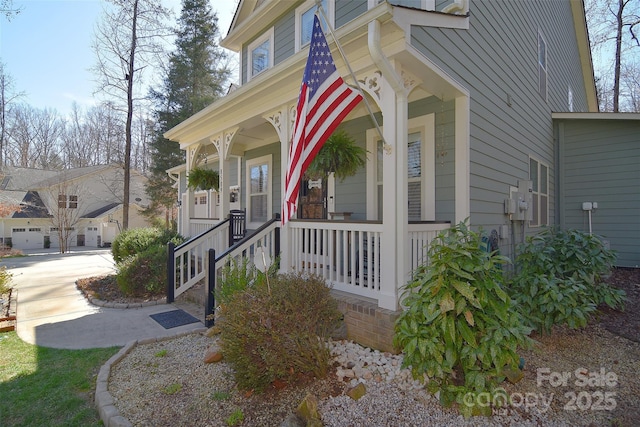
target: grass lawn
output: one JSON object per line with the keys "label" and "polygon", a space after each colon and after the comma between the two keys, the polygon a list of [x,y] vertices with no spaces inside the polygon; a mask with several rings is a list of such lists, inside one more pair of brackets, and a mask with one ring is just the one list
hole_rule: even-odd
{"label": "grass lawn", "polygon": [[93,393],[95,389],[95,379],[100,368],[110,357],[118,351],[117,347],[99,349],[77,350],[52,349],[24,343],[15,332],[0,333],[0,402],[0,425],[5,426],[96,426],[102,425],[93,402]]}

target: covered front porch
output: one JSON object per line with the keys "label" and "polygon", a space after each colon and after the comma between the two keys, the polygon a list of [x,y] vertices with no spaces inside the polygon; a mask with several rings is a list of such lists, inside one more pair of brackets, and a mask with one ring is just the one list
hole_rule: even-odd
{"label": "covered front porch", "polygon": [[[272,259],[279,255],[281,271],[305,271],[323,276],[336,292],[357,298],[383,310],[396,311],[400,306],[401,289],[418,265],[427,262],[426,247],[439,232],[469,216],[469,93],[410,45],[410,32],[405,22],[395,20],[392,6],[383,4],[342,26],[336,33],[378,123],[374,123],[365,106],[361,104],[347,116],[341,127],[368,151],[366,167],[340,183],[330,176],[322,182],[321,214],[309,219],[293,219],[281,228],[278,224],[280,254],[269,253]],[[251,235],[281,210],[288,153],[299,87],[307,52],[302,50],[264,72],[167,133],[167,137],[178,142],[187,153],[187,161],[182,170],[173,170],[181,205],[179,226],[181,234],[195,236],[224,221],[227,213],[236,206],[246,211],[248,237],[257,242],[262,237]],[[204,201],[185,185],[187,175],[195,166],[217,170],[220,178],[220,191],[209,191]],[[335,53],[334,58],[339,71],[348,83],[353,84],[343,60]],[[196,201],[207,203],[208,219],[197,215]],[[215,248],[218,254],[227,251],[227,247]],[[244,248],[242,254],[253,254],[253,250]]]}

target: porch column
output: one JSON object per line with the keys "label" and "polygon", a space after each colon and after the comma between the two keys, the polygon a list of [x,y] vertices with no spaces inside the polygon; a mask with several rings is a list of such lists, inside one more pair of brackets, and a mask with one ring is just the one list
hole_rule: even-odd
{"label": "porch column", "polygon": [[194,201],[194,194],[188,183],[188,177],[192,169],[196,163],[196,157],[201,147],[201,144],[195,144],[188,147],[186,159],[186,177],[184,197],[181,200],[182,204],[183,222],[183,235],[192,237],[190,224],[191,214]]}
{"label": "porch column", "polygon": [[396,311],[399,305],[398,289],[406,283],[409,264],[405,242],[407,238],[408,223],[407,170],[408,112],[408,94],[395,62],[389,60],[381,48],[381,23],[377,20],[368,23],[368,47],[371,58],[382,74],[382,84],[380,106],[384,122],[383,135],[385,140],[383,150],[383,228],[381,246],[381,259],[384,263],[381,267],[381,293],[378,303],[379,307]]}
{"label": "porch column", "polygon": [[[284,105],[277,109],[263,116],[275,129],[279,137],[281,153],[280,189],[281,199],[278,203],[274,204],[281,213],[282,210],[282,200],[285,194],[286,179],[288,160],[289,148],[295,116],[295,105],[291,106]],[[281,252],[280,257],[280,270],[285,272],[290,270],[291,264],[291,254],[289,250],[291,246],[289,243],[290,236],[289,227],[285,226],[280,229]]]}
{"label": "porch column", "polygon": [[470,216],[470,131],[469,127],[470,119],[470,104],[468,95],[455,97],[455,199],[455,219],[456,223],[463,221]]}
{"label": "porch column", "polygon": [[221,221],[228,215],[230,208],[230,193],[229,188],[230,178],[229,157],[234,136],[236,135],[238,128],[236,127],[227,130],[211,138],[212,143],[218,152],[219,156],[219,184],[220,198],[219,215]]}
{"label": "porch column", "polygon": [[403,86],[400,91],[393,83],[393,78],[398,78],[397,74],[390,79],[383,71],[383,85],[381,101],[381,108],[384,121],[383,134],[386,144],[383,149],[383,229],[381,245],[381,260],[393,260],[389,262],[384,262],[381,268],[381,294],[378,304],[382,309],[397,310],[399,301],[399,288],[405,284],[409,258],[406,254],[406,244],[408,219],[407,170],[407,146],[408,136],[407,129],[408,113],[407,96]]}

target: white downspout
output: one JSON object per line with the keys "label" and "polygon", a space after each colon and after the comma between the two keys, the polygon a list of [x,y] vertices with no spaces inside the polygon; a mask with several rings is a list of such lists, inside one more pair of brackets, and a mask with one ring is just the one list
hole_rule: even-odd
{"label": "white downspout", "polygon": [[[377,19],[368,24],[368,46],[371,57],[376,66],[380,69],[385,80],[394,93],[395,109],[389,118],[385,116],[385,120],[383,133],[386,141],[393,141],[390,152],[385,146],[385,155],[391,155],[394,160],[393,170],[384,169],[383,181],[384,195],[394,194],[393,204],[387,197],[384,201],[383,214],[384,235],[381,247],[381,260],[394,260],[392,266],[386,263],[381,271],[381,295],[379,306],[386,309],[397,310],[399,301],[399,287],[404,285],[407,281],[407,274],[409,270],[409,259],[406,242],[408,229],[406,170],[407,166],[407,132],[406,125],[408,118],[408,96],[403,81],[382,51],[380,42],[381,24]],[[394,185],[396,191],[391,191]],[[386,224],[392,223],[391,228]]]}

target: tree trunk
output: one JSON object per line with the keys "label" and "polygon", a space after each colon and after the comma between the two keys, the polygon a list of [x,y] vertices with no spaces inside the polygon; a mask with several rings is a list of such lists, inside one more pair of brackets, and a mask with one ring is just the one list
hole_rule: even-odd
{"label": "tree trunk", "polygon": [[622,34],[623,26],[623,15],[625,4],[624,0],[618,0],[618,10],[616,16],[616,41],[615,62],[614,79],[613,102],[613,112],[619,112],[620,83],[621,65]]}
{"label": "tree trunk", "polygon": [[131,39],[131,46],[129,54],[129,59],[127,79],[127,115],[125,132],[126,136],[124,166],[123,216],[123,230],[127,230],[129,225],[130,183],[132,133],[133,101],[133,89],[134,73],[135,69],[134,65],[136,49],[137,36],[136,31],[137,27],[138,7],[138,0],[134,0],[133,7],[133,17]]}

